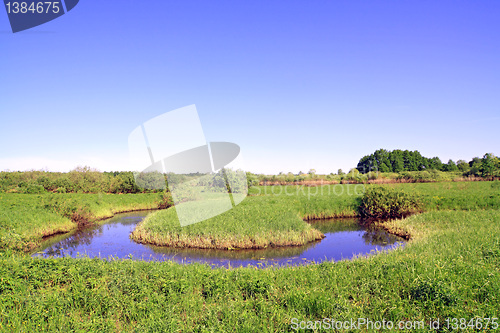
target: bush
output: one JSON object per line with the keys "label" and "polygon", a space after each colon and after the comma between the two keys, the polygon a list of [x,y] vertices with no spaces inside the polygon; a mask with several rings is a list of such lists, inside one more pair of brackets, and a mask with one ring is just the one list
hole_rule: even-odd
{"label": "bush", "polygon": [[37,184],[43,186],[46,191],[52,191],[56,188],[55,185],[49,178],[45,176],[42,176],[36,180]]}
{"label": "bush", "polygon": [[23,193],[28,194],[40,194],[45,192],[45,190],[43,186],[42,185],[30,184],[24,187],[23,188]]}
{"label": "bush", "polygon": [[95,219],[88,204],[84,204],[80,203],[77,199],[73,198],[64,198],[60,196],[45,196],[42,200],[42,204],[44,208],[57,214],[66,217],[70,219],[81,227],[90,224]]}
{"label": "bush", "polygon": [[159,196],[158,209],[165,209],[174,205],[171,193],[167,191],[162,191],[157,193],[159,193]]}
{"label": "bush", "polygon": [[56,189],[56,193],[65,193],[67,192],[66,189],[67,188],[61,187],[60,187]]}
{"label": "bush", "polygon": [[376,186],[378,187],[368,187],[364,195],[361,199],[361,203],[359,207],[360,216],[374,218],[391,218],[400,217],[420,211],[421,201],[418,195],[414,194],[410,194],[393,188]]}
{"label": "bush", "polygon": [[258,176],[250,172],[248,172],[246,173],[247,179],[247,184],[248,188],[252,187],[253,186],[258,186],[259,184],[259,180]]}

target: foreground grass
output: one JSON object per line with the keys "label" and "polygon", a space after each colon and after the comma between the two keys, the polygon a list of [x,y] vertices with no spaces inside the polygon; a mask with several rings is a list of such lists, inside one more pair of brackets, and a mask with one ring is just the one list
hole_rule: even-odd
{"label": "foreground grass", "polygon": [[44,194],[40,195],[26,194],[10,194],[0,193],[0,249],[12,249],[18,251],[28,251],[38,246],[43,238],[50,235],[67,232],[78,227],[77,222],[71,217],[85,217],[90,223],[106,218],[111,217],[116,213],[137,210],[158,208],[160,200],[160,194],[129,194],[125,195],[109,194]]}
{"label": "foreground grass", "polygon": [[[0,258],[0,329],[4,331],[115,331],[272,332],[292,331],[291,322],[294,317],[299,321],[311,321],[332,318],[339,320],[366,318],[373,320],[390,320],[396,323],[400,320],[423,321],[451,318],[467,318],[498,317],[500,312],[500,212],[495,210],[472,211],[435,211],[392,222],[396,226],[412,233],[413,239],[404,247],[391,252],[353,260],[300,267],[256,269],[247,268],[229,269],[213,269],[198,264],[184,266],[169,262],[144,262],[127,260],[105,261],[94,259],[37,259],[4,253]],[[373,331],[362,327],[360,331]]]}

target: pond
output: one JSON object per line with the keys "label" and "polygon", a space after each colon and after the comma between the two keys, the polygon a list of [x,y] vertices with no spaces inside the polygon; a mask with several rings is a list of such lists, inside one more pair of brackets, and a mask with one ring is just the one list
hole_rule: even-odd
{"label": "pond", "polygon": [[297,265],[316,262],[350,259],[358,255],[366,255],[376,251],[387,250],[404,245],[404,240],[381,229],[362,227],[357,219],[335,219],[316,221],[311,223],[314,227],[324,233],[326,237],[319,241],[296,247],[283,247],[254,250],[238,250],[234,251],[197,249],[180,249],[139,244],[130,239],[129,235],[135,227],[151,211],[140,211],[129,213],[119,214],[100,225],[87,228],[67,234],[50,237],[43,242],[41,246],[33,256],[50,257],[60,257],[69,256],[75,258],[87,256],[92,258],[96,257],[109,259],[111,257],[123,259],[127,258],[137,260],[171,260],[184,264],[196,262],[225,267],[254,266],[258,267],[292,265]]}

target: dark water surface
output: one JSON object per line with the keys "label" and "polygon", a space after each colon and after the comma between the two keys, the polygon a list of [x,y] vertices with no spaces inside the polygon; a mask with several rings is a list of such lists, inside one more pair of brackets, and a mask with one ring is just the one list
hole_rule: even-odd
{"label": "dark water surface", "polygon": [[104,258],[129,258],[137,260],[171,260],[181,263],[191,263],[195,262],[206,263],[213,266],[235,267],[242,266],[267,266],[298,265],[311,262],[334,261],[352,258],[357,255],[364,255],[381,250],[388,250],[404,245],[404,240],[380,229],[360,227],[357,219],[338,219],[324,220],[311,223],[314,227],[324,233],[326,237],[322,240],[297,247],[286,247],[255,250],[239,250],[235,251],[196,249],[179,249],[138,244],[128,237],[138,223],[150,212],[144,211],[120,214],[108,220],[104,224],[62,235],[52,237],[46,240],[33,256],[52,257],[60,257],[69,256],[75,258],[86,256]]}

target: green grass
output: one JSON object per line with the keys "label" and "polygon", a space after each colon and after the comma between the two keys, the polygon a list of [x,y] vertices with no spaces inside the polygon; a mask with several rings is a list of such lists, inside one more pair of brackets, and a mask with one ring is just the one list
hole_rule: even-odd
{"label": "green grass", "polygon": [[116,213],[128,211],[159,208],[160,194],[126,194],[122,195],[112,194],[43,194],[39,195],[27,194],[0,193],[0,248],[21,251],[30,251],[39,245],[43,237],[51,235],[70,231],[78,227],[76,221],[71,219],[75,213],[84,213],[91,223],[110,217]]}
{"label": "green grass", "polygon": [[269,246],[281,246],[302,245],[314,240],[318,240],[324,237],[322,233],[316,230],[302,220],[296,210],[291,205],[285,205],[273,198],[261,197],[248,197],[238,206],[222,214],[202,222],[181,227],[177,218],[175,207],[153,213],[137,226],[131,236],[135,240],[140,242],[164,246],[224,249],[236,249],[265,248]]}
{"label": "green grass", "polygon": [[395,185],[391,184],[385,186],[392,186],[401,188],[406,191],[411,192],[419,192],[423,197],[423,202],[424,206],[422,207],[425,211],[432,210],[466,210],[489,209],[500,209],[500,186],[498,181],[491,182],[481,181],[476,182],[458,182],[426,183],[402,184]]}
{"label": "green grass", "polygon": [[[307,219],[338,217],[352,217],[358,215],[359,199],[364,193],[366,188],[379,185],[348,184],[346,185],[339,184],[315,187],[299,186],[257,186],[250,189],[249,194],[256,196],[269,196],[286,204],[294,205],[302,218]],[[424,210],[453,210],[500,209],[500,181],[491,182],[479,181],[477,182],[458,182],[424,183],[386,184],[383,187],[390,187],[402,190],[409,193],[416,193],[421,195]]]}
{"label": "green grass", "polygon": [[274,200],[284,206],[291,206],[298,211],[299,216],[304,219],[316,219],[340,217],[353,217],[358,215],[357,211],[358,203],[356,200],[364,193],[365,185],[360,184],[354,185],[344,185],[338,184],[336,185],[327,185],[314,187],[300,186],[258,186],[250,188],[249,193],[250,196],[259,196],[270,197],[269,200]]}
{"label": "green grass", "polygon": [[[389,252],[336,263],[327,262],[302,267],[215,269],[200,264],[182,265],[171,262],[149,262],[125,260],[73,259],[69,258],[49,259],[33,258],[6,250],[0,253],[0,331],[43,331],[52,332],[83,331],[118,332],[276,332],[291,331],[292,319],[311,321],[333,318],[340,320],[367,318],[373,321],[385,319],[396,323],[400,320],[425,321],[440,319],[442,324],[446,318],[467,318],[500,317],[500,187],[494,182],[463,183],[400,184],[386,185],[420,193],[426,213],[384,223],[386,228],[409,233],[412,237],[405,247]],[[358,195],[313,195],[306,191],[293,196],[272,194],[249,197],[239,206],[243,211],[234,210],[235,218],[245,216],[244,211],[260,209],[254,213],[265,219],[271,206],[285,216],[300,218],[325,214],[321,209],[329,209],[329,213],[357,212]],[[3,214],[5,209],[21,218],[29,212],[47,212],[37,207],[37,195],[9,197],[0,194]],[[108,202],[93,206],[93,211],[105,212],[121,202],[123,196],[114,197]],[[20,223],[8,222],[19,228],[18,233],[22,238],[31,228]],[[30,202],[35,206],[31,210],[21,210]],[[44,222],[24,217],[26,223]]]}
{"label": "green grass", "polygon": [[70,219],[44,208],[41,203],[41,196],[37,195],[0,194],[0,247],[3,249],[13,249],[21,251],[28,251],[36,247],[39,242],[45,236],[57,233],[67,232],[77,227]]}
{"label": "green grass", "polygon": [[[273,186],[252,188],[249,197],[233,209],[208,220],[185,227],[180,226],[174,207],[152,214],[139,224],[132,234],[132,238],[138,242],[163,246],[226,249],[261,248],[272,246],[302,245],[322,237],[321,233],[302,220],[318,219],[336,217],[351,217],[359,215],[360,198],[367,189],[380,188],[380,185],[339,185],[314,187],[296,186]],[[452,183],[390,184],[383,187],[401,189],[406,196],[417,193],[422,202],[420,209],[426,210],[461,209],[500,209],[500,192],[495,182],[461,182]],[[405,237],[410,237],[404,232],[399,234]]]}
{"label": "green grass", "polygon": [[397,221],[400,227],[410,230],[416,235],[405,248],[369,257],[335,263],[328,262],[302,267],[255,269],[247,268],[229,269],[214,269],[198,264],[185,266],[169,262],[144,262],[127,260],[105,261],[94,259],[37,259],[4,254],[0,258],[0,303],[1,329],[5,331],[119,331],[270,332],[291,331],[292,317],[304,322],[330,318],[347,321],[351,318],[424,321],[449,318],[497,317],[500,312],[500,235],[500,212],[494,210],[480,211],[434,211]]}

